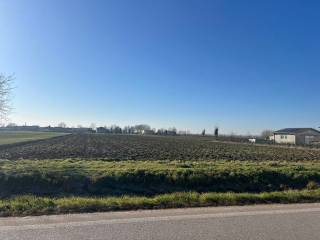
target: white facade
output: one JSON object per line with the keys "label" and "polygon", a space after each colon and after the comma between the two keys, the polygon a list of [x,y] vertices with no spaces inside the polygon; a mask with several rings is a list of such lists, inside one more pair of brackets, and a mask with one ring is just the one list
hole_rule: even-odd
{"label": "white facade", "polygon": [[274,138],[275,143],[284,144],[296,144],[296,136],[291,134],[276,134],[275,133]]}
{"label": "white facade", "polygon": [[275,136],[273,135],[270,136],[269,137],[268,135],[267,140],[272,141],[276,140],[275,139]]}

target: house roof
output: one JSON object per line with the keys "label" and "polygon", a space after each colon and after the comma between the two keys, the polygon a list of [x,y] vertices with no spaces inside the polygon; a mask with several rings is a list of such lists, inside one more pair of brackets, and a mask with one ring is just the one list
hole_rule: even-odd
{"label": "house roof", "polygon": [[317,133],[320,134],[320,131],[317,130],[312,128],[284,128],[286,129],[282,129],[274,132],[276,134],[297,134],[302,133],[308,131],[312,131]]}

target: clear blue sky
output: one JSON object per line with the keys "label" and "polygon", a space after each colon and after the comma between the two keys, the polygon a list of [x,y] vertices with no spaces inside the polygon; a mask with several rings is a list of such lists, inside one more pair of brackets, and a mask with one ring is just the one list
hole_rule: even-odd
{"label": "clear blue sky", "polygon": [[99,1],[63,0],[0,0],[0,72],[8,74],[15,73],[16,78],[13,104],[14,110],[11,116],[12,122],[32,124],[54,125],[63,120],[69,125],[88,125],[93,122],[99,125],[148,123],[156,128],[175,126],[179,129],[188,129],[199,131],[204,128],[211,132],[216,124],[226,133],[257,133],[266,128],[275,129],[285,127],[320,127],[320,66],[320,2],[315,0],[305,1],[286,0],[276,1],[232,1],[144,0],[103,0]]}

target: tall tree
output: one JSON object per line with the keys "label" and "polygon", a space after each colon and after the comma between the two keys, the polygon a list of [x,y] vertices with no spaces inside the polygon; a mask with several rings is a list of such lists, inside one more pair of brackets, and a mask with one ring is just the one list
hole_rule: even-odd
{"label": "tall tree", "polygon": [[207,130],[203,129],[202,134],[202,136],[205,136],[206,131]]}
{"label": "tall tree", "polygon": [[66,128],[67,127],[66,123],[62,122],[61,121],[58,125],[58,127],[62,128]]}
{"label": "tall tree", "polygon": [[215,129],[214,133],[215,137],[218,137],[219,135],[219,128],[217,127],[215,127]]}

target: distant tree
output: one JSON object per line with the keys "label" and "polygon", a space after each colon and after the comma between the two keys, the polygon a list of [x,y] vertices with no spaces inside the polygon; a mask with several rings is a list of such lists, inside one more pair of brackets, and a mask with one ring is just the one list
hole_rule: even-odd
{"label": "distant tree", "polygon": [[126,126],[124,127],[122,132],[124,133],[122,134],[130,134],[130,126]]}
{"label": "distant tree", "polygon": [[66,128],[67,127],[66,123],[62,122],[58,124],[58,127],[62,128]]}
{"label": "distant tree", "polygon": [[169,135],[173,136],[177,135],[177,128],[176,127],[172,127],[170,128],[165,130],[165,134],[163,135]]}
{"label": "distant tree", "polygon": [[0,119],[3,120],[7,120],[7,118],[11,110],[11,100],[12,84],[14,80],[14,77],[12,76],[6,76],[2,74],[0,74]]}
{"label": "distant tree", "polygon": [[165,130],[162,128],[157,130],[157,135],[164,135]]}
{"label": "distant tree", "polygon": [[214,133],[215,137],[218,137],[219,135],[219,128],[217,127],[215,127]]}
{"label": "distant tree", "polygon": [[201,134],[203,137],[204,135],[205,137],[206,131],[204,128]]}
{"label": "distant tree", "polygon": [[134,126],[131,126],[129,132],[130,130],[130,134],[135,134],[135,130]]}
{"label": "distant tree", "polygon": [[185,135],[186,136],[187,135],[187,131],[185,130],[179,130],[178,133],[178,135]]}
{"label": "distant tree", "polygon": [[149,130],[151,130],[151,127],[149,125],[145,124],[138,124],[140,125],[135,125],[134,128],[136,132],[141,133],[144,131]]}
{"label": "distant tree", "polygon": [[114,126],[113,124],[110,128],[110,132],[114,134],[122,134],[122,129],[118,126],[114,124]]}
{"label": "distant tree", "polygon": [[159,129],[158,128],[157,134],[160,135],[167,135],[168,134],[168,130],[163,128]]}
{"label": "distant tree", "polygon": [[122,129],[118,126],[117,125],[114,129],[114,133],[117,134],[122,134]]}
{"label": "distant tree", "polygon": [[12,127],[16,127],[18,125],[14,123],[9,123],[9,125],[8,123],[6,127],[10,127],[8,128]]}
{"label": "distant tree", "polygon": [[262,131],[261,136],[263,139],[267,139],[268,137],[272,136],[274,131],[272,130],[267,129],[267,130]]}
{"label": "distant tree", "polygon": [[110,129],[111,133],[115,133],[115,129],[117,128],[117,125],[114,124],[110,126]]}

